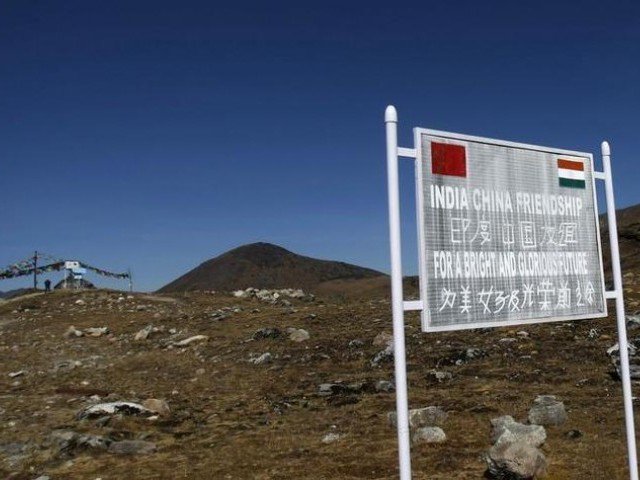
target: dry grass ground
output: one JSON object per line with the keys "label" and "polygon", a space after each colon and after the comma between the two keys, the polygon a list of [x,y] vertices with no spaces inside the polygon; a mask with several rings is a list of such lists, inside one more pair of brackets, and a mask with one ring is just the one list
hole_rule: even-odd
{"label": "dry grass ground", "polygon": [[[319,383],[364,381],[367,386],[393,378],[392,362],[373,368],[369,361],[381,348],[371,344],[377,333],[390,330],[389,304],[384,301],[294,302],[293,308],[222,295],[191,294],[170,299],[141,296],[118,301],[119,293],[99,292],[75,294],[62,293],[33,297],[0,305],[0,445],[18,442],[27,445],[27,453],[18,459],[0,455],[0,478],[32,479],[45,472],[53,479],[388,479],[397,477],[397,435],[385,416],[396,406],[394,393],[378,393],[367,387],[360,393],[323,397],[318,395]],[[489,419],[506,413],[522,421],[537,394],[555,394],[566,403],[570,420],[563,426],[547,429],[548,439],[543,449],[550,463],[548,479],[627,479],[621,384],[610,376],[611,366],[605,350],[616,342],[615,320],[608,319],[445,334],[421,334],[417,316],[407,317],[409,395],[411,407],[442,405],[449,413],[446,444],[416,446],[412,452],[414,479],[480,479],[485,469],[481,454],[489,448]],[[62,456],[45,441],[53,429],[68,429],[120,439],[144,439],[157,443],[158,453],[125,457],[91,449]],[[102,398],[141,401],[147,398],[167,399],[173,416],[155,421],[134,417],[114,417],[102,427],[92,420],[75,420],[75,415],[96,394]],[[286,337],[251,340],[253,333],[263,327],[305,328],[312,337],[297,344]],[[70,325],[80,328],[108,326],[111,336],[70,338],[62,336]],[[182,339],[195,334],[209,335],[208,341],[183,348],[166,349],[168,338]],[[449,361],[468,347],[482,348],[488,355],[457,366]],[[145,341],[134,342],[134,333],[149,324],[165,328]],[[438,384],[427,376],[433,367],[453,373],[452,381]],[[271,364],[253,365],[246,360],[265,351],[274,355]],[[221,320],[215,318],[216,310],[226,307],[242,309]],[[338,441],[324,445],[322,438],[329,432],[344,434]],[[579,429],[584,435],[572,440],[565,433]],[[362,339],[363,347],[348,348],[352,339]],[[26,374],[10,379],[9,372],[25,370]],[[600,333],[594,340],[587,335],[593,327]],[[518,338],[514,343],[499,343],[503,337]],[[518,330],[528,331],[527,339],[516,336]],[[75,368],[68,367],[68,361],[81,361]],[[87,305],[75,304],[81,297]]]}

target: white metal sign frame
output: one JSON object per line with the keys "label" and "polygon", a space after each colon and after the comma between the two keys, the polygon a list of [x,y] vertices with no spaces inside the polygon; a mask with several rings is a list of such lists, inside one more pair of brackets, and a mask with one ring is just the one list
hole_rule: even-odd
{"label": "white metal sign frame", "polygon": [[[421,301],[404,301],[403,296],[398,161],[398,157],[409,157],[420,163],[419,147],[419,134],[424,132],[450,136],[453,134],[431,130],[415,129],[416,148],[407,148],[397,147],[397,113],[395,107],[391,106],[386,107],[385,116],[390,242],[392,311],[394,342],[394,358],[396,390],[397,427],[400,475],[400,480],[411,480],[410,442],[406,364],[404,312],[412,310],[424,310],[424,287],[421,274]],[[639,480],[629,364],[628,347],[621,271],[609,145],[605,140],[601,147],[603,171],[593,171],[593,184],[597,180],[604,180],[614,285],[613,291],[605,291],[605,300],[614,299],[616,303],[616,311],[621,374],[623,393],[629,471],[631,480]],[[577,154],[590,157],[593,165],[592,155],[584,153],[550,149],[554,152],[562,154]],[[523,147],[531,147],[530,145],[499,141],[502,145]],[[478,137],[457,135],[458,138],[478,139]],[[522,323],[540,323],[545,320],[536,320]],[[421,252],[420,263],[423,269],[423,252]],[[597,213],[597,202],[593,202]],[[546,147],[532,147],[539,150]],[[596,196],[595,184],[592,190]],[[429,331],[439,331],[430,327]],[[420,196],[421,188],[416,190]],[[418,222],[420,230],[422,222]],[[598,243],[600,235],[598,229]],[[601,258],[601,245],[599,250]]]}
{"label": "white metal sign frame", "polygon": [[[422,154],[422,135],[463,142],[472,142],[505,147],[567,156],[584,158],[590,163],[591,171],[595,172],[593,158],[591,153],[552,148],[474,136],[421,128],[414,128],[416,192],[416,213],[417,211],[420,290],[421,301],[419,305],[421,311],[422,329],[425,332],[449,331],[480,328],[534,324],[548,322],[600,318],[608,316],[606,296],[603,300],[604,312],[597,314],[575,315],[562,315],[544,318],[521,319],[509,321],[477,322],[443,326],[430,326],[429,321],[429,309],[426,303],[427,296],[426,245],[424,237],[424,184]],[[591,181],[591,189],[593,197],[594,213],[593,219],[597,234],[600,286],[602,292],[605,292],[605,287],[597,203],[595,181],[596,177],[592,174]]]}

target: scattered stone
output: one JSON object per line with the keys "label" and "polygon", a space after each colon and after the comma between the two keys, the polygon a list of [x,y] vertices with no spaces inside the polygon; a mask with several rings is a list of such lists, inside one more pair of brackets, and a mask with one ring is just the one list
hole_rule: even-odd
{"label": "scattered stone", "polygon": [[153,331],[153,327],[152,325],[148,325],[142,329],[137,332],[134,337],[135,342],[136,341],[143,341],[147,339],[152,332]]}
{"label": "scattered stone", "polygon": [[19,370],[21,371],[11,372],[7,375],[11,378],[14,378],[25,375],[27,371],[23,370]]}
{"label": "scattered stone", "polygon": [[81,337],[85,334],[82,331],[77,329],[72,325],[67,330],[64,334],[64,337],[67,338]]}
{"label": "scattered stone", "polygon": [[3,459],[11,468],[18,468],[28,457],[31,449],[27,443],[15,442],[8,443],[0,443],[0,462],[1,464]]}
{"label": "scattered stone", "polygon": [[503,443],[498,443],[491,448],[486,456],[486,460],[488,468],[487,471],[489,478],[499,479],[520,480],[528,480],[542,477],[546,474],[547,462],[543,453],[535,447],[525,442],[515,442],[511,443],[505,442]]}
{"label": "scattered stone", "polygon": [[372,344],[375,346],[382,347],[388,347],[393,345],[393,335],[387,332],[379,332],[373,340]]}
{"label": "scattered stone", "polygon": [[63,454],[67,455],[72,453],[77,450],[88,449],[106,450],[111,442],[111,440],[102,436],[87,434],[83,434],[70,430],[53,430],[48,437],[47,444],[55,446],[58,450],[58,454]]}
{"label": "scattered stone", "polygon": [[154,453],[157,449],[156,444],[150,442],[139,440],[122,440],[110,444],[108,449],[109,453],[124,455],[144,455]]}
{"label": "scattered stone", "polygon": [[456,363],[458,366],[471,360],[485,357],[488,354],[484,350],[477,348],[467,348],[463,353]]}
{"label": "scattered stone", "polygon": [[143,401],[141,405],[151,411],[156,413],[162,417],[171,417],[171,410],[168,403],[164,400],[152,398]]}
{"label": "scattered stone", "polygon": [[395,386],[393,382],[385,380],[381,380],[376,383],[375,388],[377,392],[387,393],[394,392],[395,390]]}
{"label": "scattered stone", "polygon": [[200,342],[207,341],[209,337],[206,335],[197,335],[190,337],[177,342],[173,343],[174,346],[179,347],[184,347],[188,346],[192,343],[196,342]]}
{"label": "scattered stone", "polygon": [[492,430],[492,443],[496,445],[500,443],[511,443],[518,442],[525,443],[534,447],[540,447],[546,440],[546,432],[543,426],[537,425],[526,425],[515,421],[512,417],[507,415],[495,418],[491,420]]}
{"label": "scattered stone", "polygon": [[393,345],[388,345],[385,349],[380,351],[374,356],[370,362],[371,367],[378,367],[382,363],[384,363],[392,361],[394,357],[394,352]]}
{"label": "scattered stone", "polygon": [[318,395],[322,396],[345,395],[354,394],[358,394],[362,393],[365,389],[366,385],[362,382],[356,382],[351,384],[335,383],[323,383],[318,386]]}
{"label": "scattered stone", "polygon": [[249,359],[250,363],[252,363],[256,365],[260,365],[264,364],[271,363],[272,359],[272,357],[271,353],[267,352],[266,352],[261,355],[257,357]]}
{"label": "scattered stone", "polygon": [[310,337],[310,335],[306,330],[302,329],[292,329],[289,333],[289,339],[295,342],[302,342],[308,340]]}
{"label": "scattered stone", "polygon": [[333,443],[339,440],[343,437],[343,435],[336,433],[327,433],[322,439],[322,443],[327,444]]}
{"label": "scattered stone", "polygon": [[536,425],[543,425],[547,426],[554,425],[560,425],[566,422],[567,418],[565,407],[563,402],[557,400],[556,396],[550,395],[540,395],[534,400],[534,404],[529,412],[528,418],[530,423]]}
{"label": "scattered stone", "polygon": [[[409,410],[409,425],[411,428],[426,427],[431,427],[442,426],[448,418],[448,414],[440,406],[431,406],[427,407]],[[392,411],[388,413],[388,420],[391,426],[397,426],[397,411]]]}
{"label": "scattered stone", "polygon": [[416,429],[412,436],[412,441],[414,444],[425,443],[442,443],[446,441],[446,435],[444,431],[439,427],[423,427]]}
{"label": "scattered stone", "polygon": [[[634,380],[640,380],[640,358],[638,358],[638,348],[636,345],[637,338],[636,341],[629,341],[628,344],[630,378]],[[609,348],[607,352],[615,369],[615,375],[617,379],[621,379],[620,355],[618,342],[616,344]]]}
{"label": "scattered stone", "polygon": [[[305,293],[302,289],[278,289],[274,290],[251,288],[251,287],[244,290],[239,290],[232,292],[232,295],[237,298],[256,298],[261,301],[276,304],[280,298],[286,297],[291,299],[308,300],[312,301],[316,298],[313,295]],[[282,304],[291,303],[285,300],[281,300]]]}
{"label": "scattered stone", "polygon": [[364,346],[364,342],[360,339],[352,339],[348,344],[348,348],[352,349],[356,349],[361,348]]}
{"label": "scattered stone", "polygon": [[636,314],[637,315],[628,315],[626,316],[627,326],[630,328],[632,328],[640,326],[640,315]]}
{"label": "scattered stone", "polygon": [[83,409],[76,415],[77,419],[97,418],[107,415],[121,414],[124,415],[150,416],[156,413],[144,407],[143,405],[131,402],[119,401],[116,402],[96,404]]}
{"label": "scattered stone", "polygon": [[432,369],[427,374],[427,378],[433,382],[442,383],[452,380],[453,376],[451,372]]}
{"label": "scattered stone", "polygon": [[81,306],[82,306],[86,305],[86,301],[82,299],[79,299],[75,301],[75,304]]}
{"label": "scattered stone", "polygon": [[84,330],[84,333],[92,337],[99,337],[101,336],[109,333],[109,329],[106,327],[91,327]]}
{"label": "scattered stone", "polygon": [[566,432],[565,436],[570,439],[575,439],[580,438],[584,435],[582,431],[575,429],[574,429],[567,432]]}
{"label": "scattered stone", "polygon": [[588,339],[594,340],[598,338],[600,335],[599,331],[595,328],[591,328],[588,333],[587,338],[588,336]]}
{"label": "scattered stone", "polygon": [[275,339],[281,337],[283,332],[279,329],[274,327],[267,328],[263,328],[258,330],[254,333],[252,338],[255,340],[265,339],[269,338],[270,339]]}

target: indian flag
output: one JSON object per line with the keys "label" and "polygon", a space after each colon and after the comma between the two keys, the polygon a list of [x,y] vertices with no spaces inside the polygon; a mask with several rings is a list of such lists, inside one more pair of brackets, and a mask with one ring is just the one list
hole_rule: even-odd
{"label": "indian flag", "polygon": [[571,160],[559,158],[558,161],[558,167],[559,185],[562,187],[578,188],[585,189],[586,184],[585,180],[584,164],[584,160]]}

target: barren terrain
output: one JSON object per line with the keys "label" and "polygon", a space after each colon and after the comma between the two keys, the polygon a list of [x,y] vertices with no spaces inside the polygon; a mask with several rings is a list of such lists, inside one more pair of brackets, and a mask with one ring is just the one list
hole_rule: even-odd
{"label": "barren terrain", "polygon": [[[223,294],[199,293],[154,296],[104,291],[34,295],[0,304],[0,477],[30,479],[46,474],[52,479],[254,479],[397,479],[396,429],[388,424],[387,413],[395,408],[395,394],[375,387],[380,380],[393,380],[393,362],[385,357],[375,366],[370,362],[382,349],[379,333],[392,331],[388,300],[335,301],[312,299],[266,301]],[[415,445],[412,454],[415,479],[481,479],[485,468],[483,454],[490,446],[490,419],[507,413],[524,422],[536,394],[554,394],[566,403],[569,419],[563,426],[547,428],[547,441],[542,448],[549,462],[548,479],[623,479],[627,476],[621,386],[614,377],[606,349],[616,342],[615,320],[607,319],[444,334],[422,334],[417,316],[407,316],[409,395],[411,408],[440,405],[450,414],[443,428],[448,438],[444,444]],[[115,400],[140,403],[150,399],[166,400],[171,412],[160,415],[118,414],[82,419],[77,415],[87,406]],[[105,447],[121,440],[144,440],[154,451],[123,454]],[[94,435],[100,442],[61,441],[61,432]],[[310,338],[291,340],[287,328],[305,329]],[[628,288],[629,310],[637,310],[639,297]],[[451,372],[452,378],[439,381],[429,372]],[[134,339],[136,333],[149,325],[147,339]],[[480,349],[481,355],[469,359],[465,353],[470,348]],[[108,333],[88,333],[91,327],[107,327]],[[327,383],[338,384],[327,394],[319,385]],[[178,343],[195,335],[205,335],[182,346]],[[631,327],[630,338],[640,335]]]}

